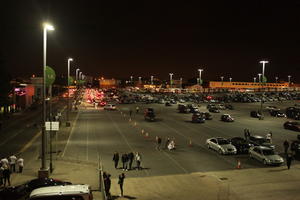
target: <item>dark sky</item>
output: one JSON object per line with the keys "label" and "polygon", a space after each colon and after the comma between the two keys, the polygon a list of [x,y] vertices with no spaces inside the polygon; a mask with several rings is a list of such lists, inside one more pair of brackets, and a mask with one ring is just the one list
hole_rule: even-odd
{"label": "dark sky", "polygon": [[54,25],[56,30],[48,33],[48,45],[47,64],[55,69],[57,74],[66,73],[67,67],[67,57],[71,56],[75,60],[72,67],[73,75],[78,67],[87,75],[100,76],[111,78],[135,76],[149,77],[151,75],[167,79],[169,72],[173,72],[175,79],[182,77],[186,79],[197,76],[199,67],[204,69],[203,80],[220,80],[219,76],[224,76],[225,80],[231,77],[235,80],[251,81],[255,75],[261,72],[261,66],[258,61],[265,58],[271,62],[266,67],[266,76],[270,82],[277,76],[283,79],[287,79],[287,75],[292,75],[293,81],[300,82],[300,0],[269,1],[265,0],[221,1],[184,1],[152,0],[144,1],[122,0],[118,1],[110,0],[103,1],[83,0],[12,0],[5,3],[1,2],[1,46],[1,50],[7,66],[12,74],[22,76],[42,73],[42,51],[43,45],[42,23],[47,20]]}

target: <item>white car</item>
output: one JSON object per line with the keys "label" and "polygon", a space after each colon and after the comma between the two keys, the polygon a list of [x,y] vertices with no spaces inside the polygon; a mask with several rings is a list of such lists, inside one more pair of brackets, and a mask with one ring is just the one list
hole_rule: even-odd
{"label": "white car", "polygon": [[212,149],[216,151],[220,154],[237,154],[237,149],[231,144],[230,143],[227,139],[219,137],[215,137],[217,138],[210,138],[206,140],[206,144],[208,148],[208,149]]}
{"label": "white car", "polygon": [[104,110],[116,110],[116,106],[113,104],[108,104],[104,106]]}
{"label": "white car", "polygon": [[249,155],[250,157],[255,159],[261,162],[265,165],[280,165],[284,162],[283,158],[276,153],[275,153],[273,149],[267,147],[261,146],[252,146],[254,147],[250,147],[249,151]]}

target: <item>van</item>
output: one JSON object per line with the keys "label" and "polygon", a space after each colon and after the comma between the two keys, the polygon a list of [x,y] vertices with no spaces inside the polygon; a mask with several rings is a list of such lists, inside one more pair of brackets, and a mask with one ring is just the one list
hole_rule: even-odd
{"label": "van", "polygon": [[31,192],[29,200],[71,200],[69,199],[76,200],[93,200],[93,196],[89,185],[81,184],[83,185],[71,185],[53,186],[45,187],[36,189]]}

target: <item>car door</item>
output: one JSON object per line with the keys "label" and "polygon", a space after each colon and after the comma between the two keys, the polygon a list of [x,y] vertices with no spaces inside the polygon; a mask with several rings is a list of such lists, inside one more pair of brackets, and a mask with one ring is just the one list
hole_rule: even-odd
{"label": "car door", "polygon": [[212,149],[217,150],[218,150],[218,145],[216,139],[211,139],[211,145]]}
{"label": "car door", "polygon": [[256,147],[255,147],[252,152],[253,159],[254,158],[258,160],[260,160],[260,154],[259,156],[260,150]]}

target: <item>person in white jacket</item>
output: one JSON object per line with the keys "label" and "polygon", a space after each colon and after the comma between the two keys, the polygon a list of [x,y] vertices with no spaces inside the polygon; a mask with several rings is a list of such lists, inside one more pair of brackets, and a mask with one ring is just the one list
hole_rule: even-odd
{"label": "person in white jacket", "polygon": [[24,165],[24,159],[20,157],[17,161],[17,162],[19,169],[19,173],[22,173]]}

